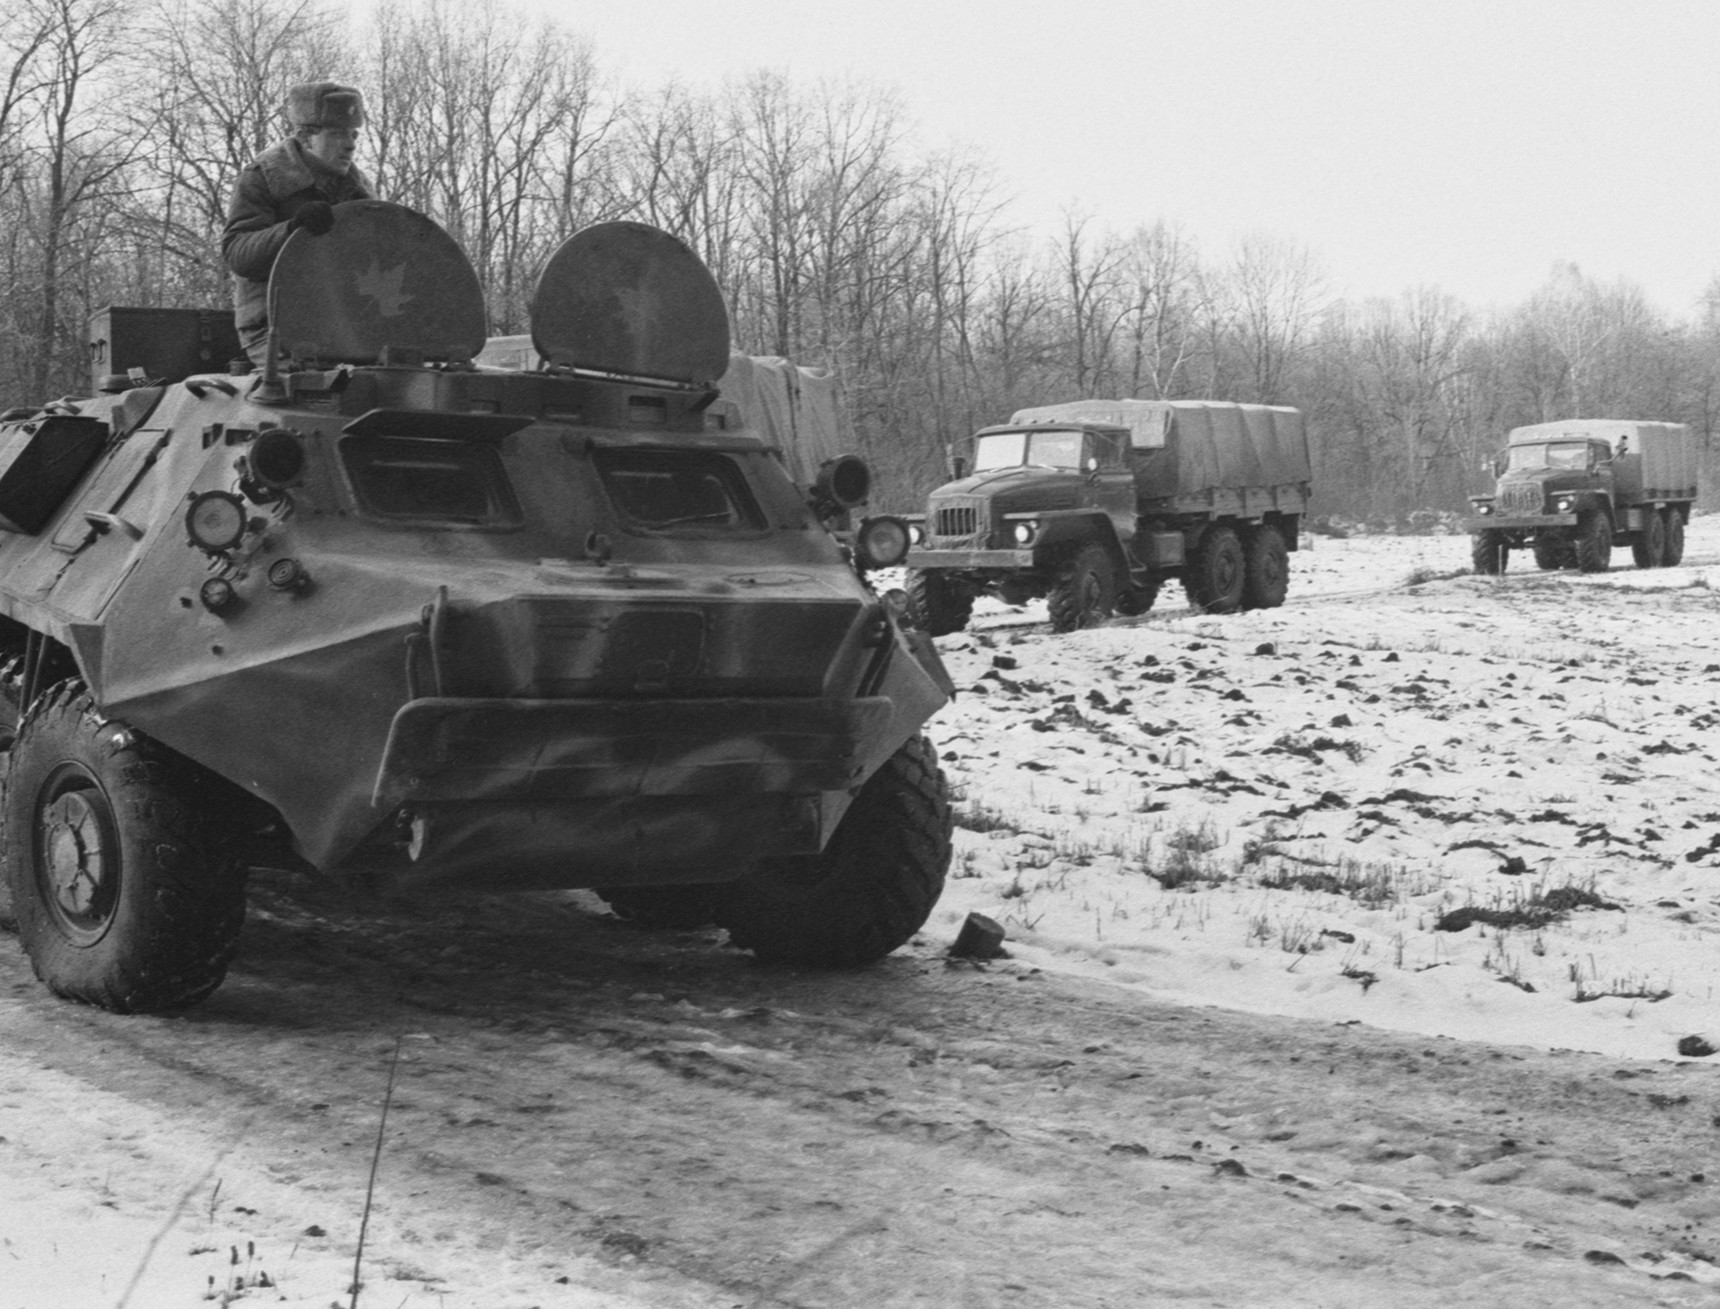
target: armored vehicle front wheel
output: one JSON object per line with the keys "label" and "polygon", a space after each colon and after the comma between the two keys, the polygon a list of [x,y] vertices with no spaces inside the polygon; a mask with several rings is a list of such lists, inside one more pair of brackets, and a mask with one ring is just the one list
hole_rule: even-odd
{"label": "armored vehicle front wheel", "polygon": [[1604,512],[1588,511],[1579,520],[1574,548],[1577,567],[1582,573],[1607,572],[1612,548],[1611,522]]}
{"label": "armored vehicle front wheel", "polygon": [[1653,568],[1662,566],[1665,562],[1667,540],[1666,521],[1661,512],[1650,510],[1645,514],[1644,528],[1632,541],[1631,549],[1634,563],[1639,568]]}
{"label": "armored vehicle front wheel", "polygon": [[1685,548],[1685,527],[1683,513],[1678,508],[1669,508],[1664,511],[1665,517],[1665,544],[1663,556],[1663,566],[1671,567],[1679,565],[1683,559]]}
{"label": "armored vehicle front wheel", "polygon": [[906,586],[909,613],[914,622],[930,636],[939,636],[961,631],[971,618],[974,596],[959,584],[937,571],[910,571]]}
{"label": "armored vehicle front wheel", "polygon": [[605,901],[617,918],[649,930],[693,930],[715,922],[719,894],[726,889],[723,885],[700,884],[696,885],[668,885],[600,887],[594,892]]}
{"label": "armored vehicle front wheel", "polygon": [[51,690],[26,712],[11,753],[0,842],[20,938],[38,977],[59,995],[123,1013],[168,1009],[200,1001],[221,984],[236,946],[244,912],[244,874],[192,766],[99,715],[90,696],[73,682]]}
{"label": "armored vehicle front wheel", "polygon": [[1242,544],[1234,528],[1226,525],[1208,527],[1202,535],[1192,555],[1184,565],[1184,588],[1193,607],[1211,613],[1233,613],[1242,605],[1246,576],[1246,561]]}
{"label": "armored vehicle front wheel", "polygon": [[1048,594],[1047,603],[1052,629],[1057,632],[1067,632],[1097,625],[1112,615],[1115,607],[1116,583],[1111,558],[1102,546],[1089,543],[1077,550],[1060,568],[1055,582]]}
{"label": "armored vehicle front wheel", "polygon": [[1250,532],[1245,545],[1245,577],[1242,605],[1246,610],[1280,607],[1287,596],[1289,567],[1287,546],[1278,528],[1264,523]]}
{"label": "armored vehicle front wheel", "polygon": [[1474,573],[1481,575],[1499,575],[1504,573],[1508,563],[1509,547],[1502,533],[1491,530],[1484,530],[1472,536],[1472,564]]}
{"label": "armored vehicle front wheel", "polygon": [[921,735],[910,738],[863,786],[821,855],[768,860],[728,890],[718,908],[717,922],[728,930],[732,945],[751,950],[762,962],[830,967],[858,966],[883,957],[907,941],[923,925],[940,895],[951,856],[951,817],[946,783],[931,744]]}

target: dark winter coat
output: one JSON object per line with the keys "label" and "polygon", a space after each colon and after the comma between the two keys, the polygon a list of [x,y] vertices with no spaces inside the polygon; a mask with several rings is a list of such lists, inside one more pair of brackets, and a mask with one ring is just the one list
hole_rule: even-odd
{"label": "dark winter coat", "polygon": [[267,281],[275,259],[290,234],[289,221],[302,205],[319,199],[335,205],[348,200],[374,198],[369,183],[355,167],[343,175],[312,165],[296,139],[290,138],[270,147],[241,172],[232,196],[222,242],[222,255],[234,275],[234,304],[240,340],[254,361],[260,361],[267,330]]}

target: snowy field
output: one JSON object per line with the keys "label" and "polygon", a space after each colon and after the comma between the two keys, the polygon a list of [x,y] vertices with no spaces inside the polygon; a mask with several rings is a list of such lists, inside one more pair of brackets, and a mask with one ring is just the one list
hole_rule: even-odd
{"label": "snowy field", "polygon": [[[1540,573],[1521,555],[1501,580],[1470,576],[1467,537],[1315,538],[1293,557],[1291,601],[1280,610],[1218,618],[1188,612],[1173,585],[1154,614],[1063,637],[1020,624],[1043,613],[982,600],[972,631],[939,641],[961,695],[932,725],[960,802],[953,878],[930,929],[946,939],[970,910],[1006,926],[1017,958],[1176,1000],[1478,1040],[1674,1060],[1685,1037],[1720,1038],[1720,742],[1720,517],[1694,520],[1682,567],[1642,571],[1618,548],[1608,574]],[[1488,911],[1461,931],[1451,913]]]}

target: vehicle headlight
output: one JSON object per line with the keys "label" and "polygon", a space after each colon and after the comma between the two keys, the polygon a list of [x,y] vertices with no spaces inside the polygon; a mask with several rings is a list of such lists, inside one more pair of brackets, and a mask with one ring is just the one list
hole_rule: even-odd
{"label": "vehicle headlight", "polygon": [[908,525],[908,531],[911,544],[916,547],[925,545],[926,539],[926,533],[923,524],[916,522]]}
{"label": "vehicle headlight", "polygon": [[1012,530],[1013,539],[1017,545],[1024,546],[1031,544],[1039,531],[1039,523],[1029,520],[1015,523]]}
{"label": "vehicle headlight", "polygon": [[1477,506],[1477,515],[1484,516],[1491,515],[1494,511],[1493,505],[1489,504],[1484,504]]}
{"label": "vehicle headlight", "polygon": [[1562,514],[1572,512],[1575,504],[1574,498],[1569,496],[1563,496],[1558,499],[1556,503],[1556,511]]}
{"label": "vehicle headlight", "polygon": [[246,534],[248,523],[244,502],[236,495],[228,492],[211,490],[200,493],[192,498],[184,517],[191,544],[211,554],[218,554],[235,547]]}
{"label": "vehicle headlight", "polygon": [[868,518],[862,521],[854,536],[854,549],[857,560],[866,568],[887,568],[896,566],[904,560],[909,549],[910,533],[907,524],[899,518],[886,515]]}

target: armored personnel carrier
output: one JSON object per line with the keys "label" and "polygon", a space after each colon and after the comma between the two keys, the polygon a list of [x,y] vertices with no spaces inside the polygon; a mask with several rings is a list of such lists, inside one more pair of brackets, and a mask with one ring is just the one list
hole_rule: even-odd
{"label": "armored personnel carrier", "polygon": [[715,922],[764,961],[853,965],[888,954],[920,928],[940,892],[950,853],[948,793],[922,727],[951,690],[929,640],[899,627],[865,575],[906,555],[906,526],[886,516],[851,522],[870,480],[859,459],[834,459],[805,487],[757,434],[729,425],[712,382],[729,364],[727,312],[713,278],[685,244],[639,223],[607,223],[572,236],[545,268],[531,308],[537,370],[478,368],[486,321],[473,267],[442,228],[402,206],[366,201],[338,206],[332,233],[291,237],[271,275],[269,362],[259,372],[227,373],[221,316],[114,310],[102,317],[98,394],[6,414],[0,424],[0,743],[10,748],[0,847],[19,938],[41,980],[61,995],[120,1011],[160,1010],[201,1000],[220,984],[238,943],[249,867],[290,865],[396,887],[597,888],[621,915],[663,925]]}

